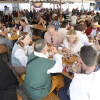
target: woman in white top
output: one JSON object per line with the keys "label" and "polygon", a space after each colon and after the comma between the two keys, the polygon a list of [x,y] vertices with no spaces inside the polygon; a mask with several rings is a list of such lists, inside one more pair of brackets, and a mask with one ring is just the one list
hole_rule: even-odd
{"label": "woman in white top", "polygon": [[26,24],[25,20],[23,19],[21,19],[20,22],[21,26],[19,27],[19,31],[23,30],[23,32],[28,32],[28,33],[32,38],[32,32],[30,26]]}
{"label": "woman in white top", "polygon": [[28,56],[33,52],[33,48],[34,47],[30,46],[29,45],[31,41],[31,38],[29,34],[26,32],[22,32],[19,37],[17,42],[15,44],[12,51],[12,57],[11,58],[14,71],[16,74],[21,75],[24,73],[25,73],[25,68],[27,64],[28,58]]}
{"label": "woman in white top", "polygon": [[69,54],[77,54],[80,50],[83,45],[82,44],[78,39],[78,38],[77,34],[75,30],[70,30],[67,32],[66,39],[64,39],[63,44],[65,45],[66,49]]}

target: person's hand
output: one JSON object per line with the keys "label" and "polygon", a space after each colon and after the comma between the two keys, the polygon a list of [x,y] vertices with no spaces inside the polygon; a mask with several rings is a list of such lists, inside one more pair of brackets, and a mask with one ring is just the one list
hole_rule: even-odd
{"label": "person's hand", "polygon": [[51,48],[54,53],[54,54],[58,54],[58,52],[56,48],[57,47],[53,47]]}
{"label": "person's hand", "polygon": [[22,30],[22,26],[19,26],[19,30],[21,31]]}
{"label": "person's hand", "polygon": [[76,73],[81,73],[82,65],[82,63],[80,61],[75,64]]}
{"label": "person's hand", "polygon": [[71,56],[72,55],[75,53],[69,50],[68,52]]}

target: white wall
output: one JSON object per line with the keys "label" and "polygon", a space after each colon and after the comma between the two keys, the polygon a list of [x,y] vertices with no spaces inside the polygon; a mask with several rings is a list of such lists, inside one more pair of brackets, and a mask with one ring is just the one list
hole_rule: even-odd
{"label": "white wall", "polygon": [[[5,5],[10,8],[9,9],[11,12],[13,9],[13,7],[17,7],[17,3],[0,3],[0,10],[3,11],[4,11],[4,7]],[[26,9],[30,10],[30,4],[28,3],[20,3],[19,6],[20,11],[21,10]]]}
{"label": "white wall", "polygon": [[12,4],[10,3],[0,3],[0,10],[3,11],[4,11],[4,7],[5,5],[8,6],[10,11],[12,11]]}

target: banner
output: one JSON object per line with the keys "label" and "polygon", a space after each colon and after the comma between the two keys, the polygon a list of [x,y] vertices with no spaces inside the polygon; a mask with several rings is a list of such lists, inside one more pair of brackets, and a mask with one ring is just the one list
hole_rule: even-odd
{"label": "banner", "polygon": [[42,9],[43,8],[43,4],[41,3],[36,3],[32,5],[34,10],[38,11]]}

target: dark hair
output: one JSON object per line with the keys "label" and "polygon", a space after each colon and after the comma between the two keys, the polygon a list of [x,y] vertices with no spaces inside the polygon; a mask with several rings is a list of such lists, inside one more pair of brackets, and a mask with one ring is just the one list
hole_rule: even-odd
{"label": "dark hair", "polygon": [[67,26],[69,22],[67,21],[63,21],[62,24],[62,26],[60,27],[65,28],[66,26],[66,24]]}
{"label": "dark hair", "polygon": [[24,19],[19,20],[26,23]]}
{"label": "dark hair", "polygon": [[95,65],[97,53],[91,46],[84,46],[81,48],[80,55],[80,56],[85,65],[87,65],[89,67]]}
{"label": "dark hair", "polygon": [[39,52],[39,53],[42,52],[42,51],[45,47],[46,45],[46,41],[42,39],[38,39],[34,44],[34,51]]}
{"label": "dark hair", "polygon": [[81,24],[79,25],[78,26],[78,30],[81,31],[81,32],[85,30],[85,32],[87,28],[86,24]]}
{"label": "dark hair", "polygon": [[7,8],[6,4],[4,7]]}
{"label": "dark hair", "polygon": [[94,23],[98,22],[98,20],[94,19],[93,22]]}
{"label": "dark hair", "polygon": [[58,21],[58,16],[55,16],[54,19],[56,21]]}

